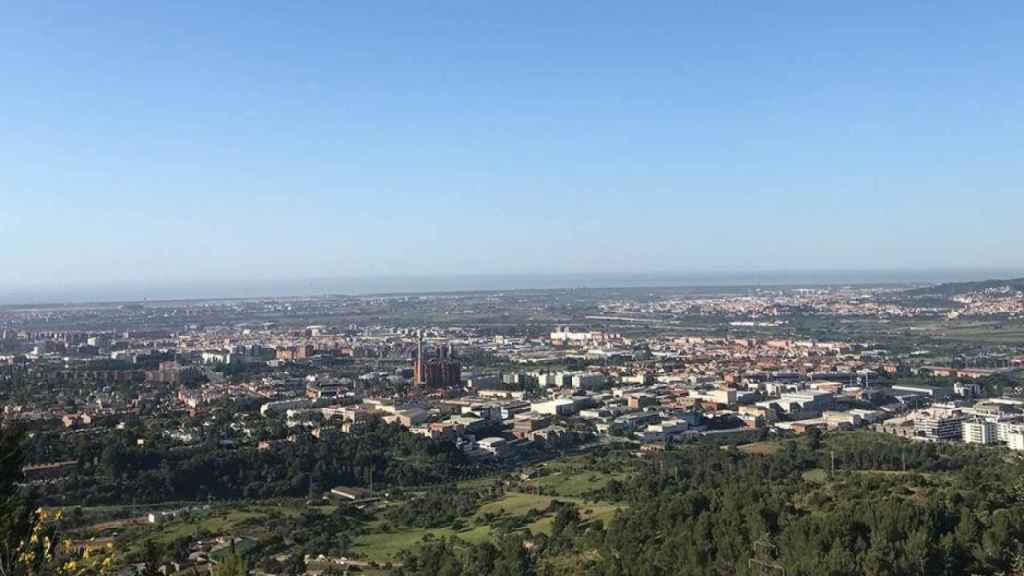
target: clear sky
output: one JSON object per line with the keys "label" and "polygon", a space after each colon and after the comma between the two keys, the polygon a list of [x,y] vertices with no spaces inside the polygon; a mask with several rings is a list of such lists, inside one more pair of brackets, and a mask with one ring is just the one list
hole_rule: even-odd
{"label": "clear sky", "polygon": [[619,272],[1024,267],[1024,2],[596,2],[592,1],[246,2],[9,2],[0,11],[0,284],[17,288],[126,283],[147,284],[421,274],[541,274]]}

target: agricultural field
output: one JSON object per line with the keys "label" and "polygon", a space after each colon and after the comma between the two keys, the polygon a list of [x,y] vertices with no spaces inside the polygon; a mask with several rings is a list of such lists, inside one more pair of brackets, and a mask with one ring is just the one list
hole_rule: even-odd
{"label": "agricultural field", "polygon": [[1024,344],[1024,323],[1017,321],[961,321],[957,322],[935,322],[914,326],[915,334],[924,335],[941,340],[955,341],[964,343],[1006,345],[1019,345]]}

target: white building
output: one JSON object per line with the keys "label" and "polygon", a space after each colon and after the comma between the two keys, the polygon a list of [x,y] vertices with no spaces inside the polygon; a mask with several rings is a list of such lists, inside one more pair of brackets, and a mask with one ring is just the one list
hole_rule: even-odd
{"label": "white building", "polygon": [[647,425],[646,429],[638,435],[644,440],[648,442],[665,440],[677,435],[684,433],[688,430],[688,424],[685,420],[675,419],[664,419],[661,422]]}
{"label": "white building", "polygon": [[267,417],[273,415],[281,414],[285,413],[289,410],[298,409],[305,409],[313,407],[313,402],[306,398],[298,398],[296,399],[274,401],[263,404],[260,408],[261,416]]}
{"label": "white building", "polygon": [[781,395],[779,400],[780,404],[787,405],[791,407],[795,405],[802,410],[811,410],[824,411],[832,406],[834,398],[834,394],[830,392],[815,390],[807,390],[799,392],[788,393]]}
{"label": "white building", "polygon": [[534,372],[533,375],[537,382],[539,387],[544,388],[555,387],[559,387],[560,385],[558,374],[553,372]]}
{"label": "white building", "polygon": [[622,376],[620,379],[621,383],[625,385],[645,385],[653,383],[655,379],[651,373],[647,372],[642,372],[635,374]]}
{"label": "white building", "polygon": [[805,391],[784,393],[777,399],[756,402],[756,406],[768,409],[778,409],[788,414],[822,412],[831,408],[834,400],[834,394],[825,391],[813,390],[803,390]]}
{"label": "white building", "polygon": [[971,397],[978,396],[981,391],[980,385],[974,382],[955,382],[953,389],[955,394],[965,397]]}
{"label": "white building", "polygon": [[498,437],[490,437],[479,440],[476,445],[483,451],[498,456],[502,455],[508,448],[508,443],[505,439]]}
{"label": "white building", "polygon": [[859,416],[863,422],[871,424],[881,421],[885,413],[879,410],[855,409],[851,409],[849,413]]}
{"label": "white building", "polygon": [[979,419],[975,420],[962,422],[962,439],[965,443],[980,444],[991,444],[996,442],[996,426],[994,423]]}
{"label": "white building", "polygon": [[1002,420],[995,422],[995,441],[1009,444],[1011,436],[1015,434],[1024,434],[1024,423],[1014,420]]}
{"label": "white building", "polygon": [[1024,451],[1024,432],[1014,432],[1007,435],[1007,444],[1010,449],[1018,451]]}
{"label": "white building", "polygon": [[695,398],[717,404],[732,405],[736,403],[737,399],[737,390],[733,388],[717,388],[707,391],[692,392],[691,396]]}
{"label": "white building", "polygon": [[219,351],[204,351],[201,355],[202,363],[206,365],[226,365],[233,364],[235,359],[233,355],[230,352],[217,350]]}
{"label": "white building", "polygon": [[569,416],[576,413],[577,409],[574,401],[567,398],[558,398],[552,400],[541,402],[531,404],[531,411],[541,414],[567,416]]}
{"label": "white building", "polygon": [[583,344],[596,341],[600,341],[604,339],[604,334],[600,332],[572,332],[568,326],[558,326],[550,335],[551,342],[555,344]]}
{"label": "white building", "polygon": [[598,388],[604,386],[607,380],[603,374],[597,373],[581,373],[572,376],[571,385],[573,389],[589,389]]}
{"label": "white building", "polygon": [[836,428],[844,426],[852,427],[856,428],[862,425],[863,421],[861,416],[851,411],[844,412],[838,411],[823,411],[822,418],[829,428]]}

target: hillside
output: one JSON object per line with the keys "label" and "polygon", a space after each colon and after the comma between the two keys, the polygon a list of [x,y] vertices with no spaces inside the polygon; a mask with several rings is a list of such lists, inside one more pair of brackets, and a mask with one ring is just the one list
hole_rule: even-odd
{"label": "hillside", "polygon": [[912,289],[904,292],[906,296],[921,297],[933,297],[950,298],[961,294],[995,288],[1007,287],[1013,290],[1024,290],[1024,278],[1016,278],[1014,279],[992,279],[981,281],[944,283],[933,286]]}

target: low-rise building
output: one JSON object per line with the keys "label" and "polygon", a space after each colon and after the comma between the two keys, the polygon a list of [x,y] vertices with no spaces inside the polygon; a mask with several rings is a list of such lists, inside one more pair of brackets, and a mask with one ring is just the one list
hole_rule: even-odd
{"label": "low-rise building", "polygon": [[642,441],[648,442],[665,441],[685,432],[689,429],[686,421],[677,419],[665,419],[657,423],[648,424],[646,428],[638,434]]}
{"label": "low-rise building", "polygon": [[660,421],[660,415],[655,412],[633,412],[619,417],[614,420],[615,424],[620,426],[627,431],[634,431],[648,424],[654,423]]}
{"label": "low-rise building", "polygon": [[691,393],[691,397],[704,401],[722,405],[734,405],[737,400],[738,391],[734,388],[716,388],[706,391],[696,391]]}
{"label": "low-rise building", "polygon": [[488,453],[497,457],[501,457],[507,453],[509,448],[508,441],[503,438],[497,437],[490,437],[481,439],[477,443],[479,449],[484,452]]}
{"label": "low-rise building", "polygon": [[551,419],[549,415],[545,415],[534,412],[529,412],[517,415],[514,419],[513,428],[513,433],[516,437],[521,438],[527,437],[531,433],[535,431],[546,427],[550,425]]}
{"label": "low-rise building", "polygon": [[605,385],[607,381],[607,377],[605,375],[598,373],[580,373],[572,376],[571,383],[571,387],[575,389],[590,389],[599,388]]}
{"label": "low-rise building", "polygon": [[576,404],[573,400],[566,398],[559,398],[542,402],[538,402],[531,404],[531,411],[541,414],[568,416],[575,414],[577,410]]}
{"label": "low-rise building", "polygon": [[828,428],[832,429],[847,428],[855,428],[860,426],[863,421],[860,415],[850,412],[826,411],[822,413],[822,418],[825,422]]}
{"label": "low-rise building", "polygon": [[385,421],[392,420],[407,428],[411,428],[426,421],[429,414],[424,409],[414,407],[401,410],[392,416],[385,417]]}
{"label": "low-rise building", "polygon": [[635,410],[642,409],[646,407],[656,405],[658,402],[656,397],[650,394],[633,394],[628,397],[627,404],[629,408]]}

